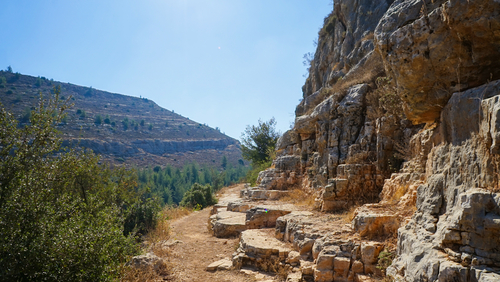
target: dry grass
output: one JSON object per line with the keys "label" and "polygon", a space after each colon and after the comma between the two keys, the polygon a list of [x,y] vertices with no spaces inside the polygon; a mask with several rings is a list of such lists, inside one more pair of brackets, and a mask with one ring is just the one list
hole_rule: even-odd
{"label": "dry grass", "polygon": [[178,207],[166,206],[160,213],[160,218],[162,219],[171,220],[175,220],[188,215],[192,212],[192,210],[185,207]]}
{"label": "dry grass", "polygon": [[297,206],[306,207],[310,208],[314,206],[315,202],[315,194],[304,190],[300,188],[296,188],[288,191],[290,192],[288,193],[279,200],[289,203],[291,203]]}
{"label": "dry grass", "polygon": [[[347,75],[336,81],[330,81],[326,84],[330,87],[325,87],[320,93],[321,97],[320,102],[324,100],[328,97],[335,94],[335,100],[338,102],[342,100],[345,96],[349,88],[355,85],[365,83],[369,84],[373,88],[375,85],[376,78],[382,76],[385,72],[383,64],[379,56],[374,54],[373,56],[369,57],[367,61],[363,65],[358,67],[357,69],[347,73]],[[314,109],[314,105],[307,113],[305,114],[310,114]]]}
{"label": "dry grass", "polygon": [[263,270],[265,272],[270,272],[275,273],[275,281],[286,281],[289,272],[290,272],[291,268],[290,266],[282,263],[277,259],[273,259],[269,260],[265,260],[260,263],[258,268]]}
{"label": "dry grass", "polygon": [[171,267],[170,266],[167,259],[171,253],[168,246],[163,244],[170,239],[171,232],[170,225],[170,221],[183,217],[191,213],[192,211],[183,207],[176,207],[166,206],[160,213],[160,218],[156,227],[148,232],[144,239],[144,251],[150,252],[163,259],[163,261],[151,267],[138,268],[131,266],[123,266],[121,272],[121,281],[139,282],[158,281],[164,281],[169,275]]}
{"label": "dry grass", "polygon": [[151,267],[143,269],[132,267],[124,267],[122,271],[122,275],[120,281],[133,282],[144,282],[161,281],[165,281],[169,274],[169,269],[166,262],[157,265],[156,270],[155,267]]}
{"label": "dry grass", "polygon": [[356,164],[369,163],[374,161],[376,157],[374,152],[366,151],[362,151],[355,154],[351,155],[348,156],[345,162],[347,164]]}
{"label": "dry grass", "polygon": [[347,224],[352,222],[352,221],[356,215],[356,209],[360,206],[358,205],[354,205],[350,207],[341,214],[341,219],[343,222]]}

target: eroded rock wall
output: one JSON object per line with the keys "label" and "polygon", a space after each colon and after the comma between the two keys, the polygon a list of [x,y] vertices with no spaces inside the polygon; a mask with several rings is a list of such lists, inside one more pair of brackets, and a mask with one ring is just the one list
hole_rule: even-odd
{"label": "eroded rock wall", "polygon": [[[338,0],[320,33],[317,50],[311,65],[310,73],[303,88],[303,99],[297,107],[295,126],[279,140],[274,168],[261,173],[261,189],[285,190],[297,185],[316,192],[319,207],[324,211],[342,210],[356,203],[381,201],[364,207],[358,212],[367,218],[372,208],[401,207],[406,213],[395,213],[405,218],[387,222],[393,231],[395,222],[399,223],[397,256],[387,273],[398,281],[500,281],[500,243],[498,236],[500,229],[500,190],[499,186],[500,118],[500,2],[496,0],[427,0],[366,1]],[[392,114],[388,111],[373,111],[390,96],[383,92],[378,76],[392,82],[395,96],[402,101],[400,105],[402,116]],[[370,225],[359,216],[354,222],[354,229],[370,230]],[[381,222],[380,230],[386,230]]]}

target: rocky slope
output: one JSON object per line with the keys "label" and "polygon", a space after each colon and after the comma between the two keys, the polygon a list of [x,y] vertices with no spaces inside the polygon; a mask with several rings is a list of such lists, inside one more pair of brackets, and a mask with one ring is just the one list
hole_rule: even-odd
{"label": "rocky slope", "polygon": [[[74,105],[66,111],[67,115],[66,121],[56,126],[63,133],[64,145],[70,146],[77,145],[91,149],[96,153],[101,154],[104,160],[117,164],[144,166],[166,165],[181,166],[188,162],[196,161],[201,164],[219,165],[224,155],[231,163],[236,164],[241,157],[238,141],[223,134],[217,130],[191,120],[166,109],[160,107],[148,99],[110,93],[91,88],[46,79],[6,72],[0,72],[0,96],[2,104],[26,123],[28,113],[31,108],[37,105],[40,91],[46,98],[56,85],[61,85],[61,100],[65,100]],[[6,83],[1,83],[4,77]]]}
{"label": "rocky slope", "polygon": [[496,0],[402,0],[392,1],[334,0],[334,11],[327,17],[319,35],[318,45],[303,91],[303,99],[297,107],[294,128],[284,134],[277,144],[277,157],[272,168],[260,173],[260,186],[250,189],[247,194],[271,195],[277,191],[300,187],[316,194],[317,209],[333,212],[364,204],[358,208],[352,226],[360,236],[391,236],[397,232],[397,255],[386,274],[398,281],[500,281],[500,242],[497,235],[500,230],[500,190],[499,185],[500,111],[500,2]]}

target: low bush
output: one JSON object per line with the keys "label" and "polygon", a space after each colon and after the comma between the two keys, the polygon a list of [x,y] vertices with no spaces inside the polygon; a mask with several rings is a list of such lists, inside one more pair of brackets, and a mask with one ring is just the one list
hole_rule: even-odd
{"label": "low bush", "polygon": [[190,190],[185,193],[180,205],[186,207],[194,208],[198,207],[203,208],[213,205],[217,203],[217,199],[215,197],[211,186],[207,184],[203,186],[197,183],[195,183]]}

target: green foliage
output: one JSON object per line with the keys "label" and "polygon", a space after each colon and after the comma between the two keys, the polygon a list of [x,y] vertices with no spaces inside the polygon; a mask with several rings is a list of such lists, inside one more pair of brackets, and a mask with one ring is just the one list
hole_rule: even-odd
{"label": "green foliage", "polygon": [[102,123],[102,119],[101,115],[97,115],[95,118],[94,124],[95,123],[97,125],[101,125]]}
{"label": "green foliage", "polygon": [[122,119],[123,130],[124,130],[126,131],[129,127],[129,121],[127,117],[126,118],[125,117],[123,121]]}
{"label": "green foliage", "polygon": [[[59,134],[53,125],[61,122],[64,116],[63,112],[67,106],[58,99],[60,88],[55,88],[55,98],[46,101],[41,98],[38,108],[32,111],[29,124],[20,127],[14,117],[1,106],[0,115],[0,281],[108,281],[116,278],[121,264],[139,250],[132,234],[124,236],[124,219],[139,213],[132,208],[142,201],[136,190],[136,174],[123,169],[113,170],[106,166],[99,165],[99,158],[92,153],[81,150],[62,150]],[[139,229],[136,221],[133,230]]]}
{"label": "green foliage", "polygon": [[319,34],[320,37],[326,36],[328,34],[333,34],[335,30],[335,26],[337,19],[337,17],[333,11],[328,15],[328,16],[324,18],[324,24],[322,28],[320,29]]}
{"label": "green foliage", "polygon": [[94,93],[94,91],[92,87],[90,87],[84,94],[85,97],[91,97]]}
{"label": "green foliage", "polygon": [[264,163],[252,164],[252,166],[251,170],[249,170],[245,177],[245,182],[249,183],[253,186],[256,186],[256,184],[259,172],[260,172],[270,167],[272,163],[272,159],[271,161],[265,162]]}
{"label": "green foliage", "polygon": [[39,88],[40,86],[41,88],[42,83],[42,79],[39,77],[38,76],[35,82],[35,86]]}
{"label": "green foliage", "polygon": [[25,123],[29,122],[31,117],[31,109],[27,107],[24,110],[22,115],[20,119],[20,122]]}
{"label": "green foliage", "polygon": [[378,257],[378,261],[377,268],[382,270],[383,274],[385,275],[386,269],[391,265],[395,255],[396,254],[392,253],[386,249],[383,250],[385,251],[380,252]]}
{"label": "green foliage", "polygon": [[150,123],[148,127],[148,128],[151,132],[153,129],[153,125]]}
{"label": "green foliage", "polygon": [[162,204],[166,205],[171,204],[179,204],[187,191],[196,183],[203,185],[209,184],[214,191],[218,191],[221,187],[237,183],[247,174],[248,168],[242,165],[233,167],[231,163],[227,164],[226,170],[221,172],[213,167],[204,166],[200,167],[197,163],[186,164],[183,168],[174,168],[169,165],[164,168],[157,166],[152,169],[149,168],[138,171],[138,180],[140,189],[148,190],[149,196],[158,198]]}
{"label": "green foliage", "polygon": [[222,158],[222,163],[221,165],[224,170],[227,168],[228,161],[226,156],[224,155]]}
{"label": "green foliage", "polygon": [[384,116],[393,116],[400,120],[406,118],[404,111],[403,103],[397,92],[397,88],[394,84],[393,80],[388,77],[378,77],[376,81],[377,88],[371,93],[367,96],[367,101],[371,108],[368,114],[371,119],[375,119]]}
{"label": "green foliage", "polygon": [[5,88],[6,86],[7,81],[5,77],[1,76],[0,77],[0,88]]}
{"label": "green foliage", "polygon": [[273,118],[266,122],[259,121],[259,126],[247,126],[247,127],[244,133],[242,133],[242,154],[243,158],[252,162],[252,164],[259,164],[267,162],[272,159],[270,157],[270,152],[274,150],[275,146],[280,135],[280,133],[276,131],[275,127],[276,123],[275,119]]}
{"label": "green foliage", "polygon": [[213,205],[217,203],[217,199],[215,197],[213,193],[212,187],[208,184],[203,186],[197,183],[195,183],[190,190],[185,193],[180,205],[193,208],[198,207],[205,208],[205,207]]}
{"label": "green foliage", "polygon": [[143,126],[145,125],[145,122],[143,118],[140,122],[140,125]]}
{"label": "green foliage", "polygon": [[6,70],[8,73],[12,73],[13,71],[11,66],[9,65]]}
{"label": "green foliage", "polygon": [[110,124],[111,122],[109,115],[106,115],[105,119],[104,120],[105,125],[106,124]]}
{"label": "green foliage", "polygon": [[84,110],[78,109],[77,108],[76,115],[77,115],[81,116],[78,118],[83,119],[86,117],[86,112]]}

